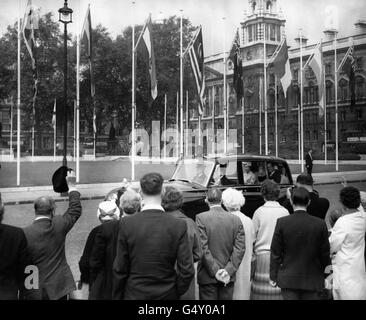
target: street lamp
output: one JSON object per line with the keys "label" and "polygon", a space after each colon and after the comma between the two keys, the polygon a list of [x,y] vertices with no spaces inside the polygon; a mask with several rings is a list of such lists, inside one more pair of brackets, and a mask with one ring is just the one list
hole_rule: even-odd
{"label": "street lamp", "polygon": [[67,24],[72,22],[72,16],[73,10],[68,7],[68,2],[69,1],[65,0],[64,7],[58,10],[59,14],[59,21],[64,23],[64,135],[63,158],[63,165],[67,167],[67,117],[68,113],[67,100]]}

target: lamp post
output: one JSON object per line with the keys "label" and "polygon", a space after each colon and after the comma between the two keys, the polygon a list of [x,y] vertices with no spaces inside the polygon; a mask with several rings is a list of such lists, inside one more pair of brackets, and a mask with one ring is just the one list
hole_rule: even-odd
{"label": "lamp post", "polygon": [[67,116],[68,112],[67,101],[67,24],[72,22],[72,16],[73,10],[68,7],[68,2],[69,1],[65,0],[63,7],[58,10],[59,14],[59,21],[64,24],[64,135],[63,158],[63,165],[67,167]]}

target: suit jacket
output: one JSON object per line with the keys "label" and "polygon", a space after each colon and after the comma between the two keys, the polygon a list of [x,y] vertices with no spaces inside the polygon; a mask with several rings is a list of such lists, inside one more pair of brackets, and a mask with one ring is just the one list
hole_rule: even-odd
{"label": "suit jacket", "polygon": [[90,270],[90,291],[89,300],[112,300],[113,276],[113,264],[116,254],[117,240],[120,222],[119,220],[114,220],[106,222],[99,226],[95,239],[89,260]]}
{"label": "suit jacket", "polygon": [[81,257],[79,263],[80,277],[80,281],[83,283],[90,284],[91,269],[90,264],[90,260],[95,243],[96,236],[102,225],[97,225],[99,226],[94,227],[89,234]]}
{"label": "suit jacket", "polygon": [[269,174],[269,179],[273,180],[274,182],[279,183],[281,182],[281,175],[280,171],[276,170],[273,171],[273,172]]}
{"label": "suit jacket", "polygon": [[203,253],[202,261],[198,264],[198,284],[217,284],[218,280],[214,277],[219,269],[224,269],[229,273],[231,282],[235,281],[235,274],[244,256],[245,250],[245,236],[243,226],[241,220],[236,216],[227,212],[220,206],[213,206],[209,211],[201,213],[196,216],[196,221],[200,234]]}
{"label": "suit jacket", "polygon": [[29,290],[26,294],[26,299],[45,299],[56,300],[68,294],[72,291],[76,289],[74,280],[69,266],[67,263],[65,253],[65,241],[67,235],[81,215],[82,209],[80,201],[80,193],[76,191],[69,192],[69,209],[62,215],[55,215],[52,219],[44,218],[34,221],[32,225],[23,229],[28,242],[28,249],[32,260],[39,270],[39,290]]}
{"label": "suit jacket", "polygon": [[[317,217],[324,220],[325,218],[330,205],[329,201],[325,198],[321,198],[316,190],[313,190],[310,194],[310,203],[307,209],[308,214],[313,215],[311,216]],[[289,200],[287,198],[283,204],[283,206],[290,212],[288,213],[293,214],[294,211],[292,206]]]}
{"label": "suit jacket", "polygon": [[192,254],[189,244],[186,222],[171,216],[163,211],[150,209],[143,211],[128,217],[121,219],[117,245],[117,252],[113,268],[114,277],[113,286],[113,299],[137,300],[176,299],[186,292],[194,276],[194,270]]}
{"label": "suit jacket", "polygon": [[27,251],[27,242],[23,230],[19,228],[3,224],[0,224],[0,300],[14,300],[18,299],[18,291],[22,289],[25,277],[25,267],[32,264]]}
{"label": "suit jacket", "polygon": [[305,161],[306,167],[308,167],[312,168],[313,166],[313,160],[309,153],[308,152],[305,156]]}
{"label": "suit jacket", "polygon": [[305,211],[295,211],[293,215],[286,216],[278,219],[272,241],[271,246],[270,271],[270,279],[276,282],[281,289],[296,289],[318,291],[324,287],[324,271],[327,266],[331,264],[330,257],[330,248],[326,223],[322,220],[310,215]]}

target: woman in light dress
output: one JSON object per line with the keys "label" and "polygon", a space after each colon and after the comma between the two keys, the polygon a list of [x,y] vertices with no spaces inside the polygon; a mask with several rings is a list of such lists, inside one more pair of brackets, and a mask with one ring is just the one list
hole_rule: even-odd
{"label": "woman in light dress", "polygon": [[361,205],[361,199],[359,190],[353,187],[344,187],[340,193],[340,200],[343,208],[342,215],[337,220],[333,228],[329,239],[331,251],[331,254],[334,254],[332,261],[333,273],[333,296],[334,300],[366,300],[366,281],[365,258],[366,213]]}
{"label": "woman in light dress", "polygon": [[289,215],[288,210],[280,205],[277,200],[278,200],[280,193],[280,187],[276,182],[267,179],[262,183],[261,191],[265,204],[257,209],[254,214],[252,219],[254,227],[255,239],[254,248],[255,270],[252,283],[251,300],[282,300],[281,288],[273,287],[270,284],[269,271],[270,273],[270,251],[271,243],[278,217],[279,218]]}
{"label": "woman in light dress", "polygon": [[254,230],[252,221],[240,211],[245,202],[245,198],[241,192],[232,188],[227,188],[222,194],[222,201],[224,206],[229,213],[235,215],[240,218],[243,225],[245,236],[245,253],[241,263],[237,271],[236,276],[236,280],[234,286],[233,300],[250,300],[251,282],[251,267],[253,247],[254,235]]}

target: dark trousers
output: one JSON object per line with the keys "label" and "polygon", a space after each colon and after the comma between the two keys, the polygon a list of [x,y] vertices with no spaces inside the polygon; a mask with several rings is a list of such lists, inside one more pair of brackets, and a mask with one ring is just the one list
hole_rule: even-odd
{"label": "dark trousers", "polygon": [[199,285],[199,296],[200,300],[232,300],[233,296],[234,284],[235,283],[231,282],[225,286],[224,287],[224,283]]}
{"label": "dark trousers", "polygon": [[286,300],[322,300],[318,291],[299,290],[293,289],[281,289],[281,293],[285,301]]}
{"label": "dark trousers", "polygon": [[311,176],[312,174],[312,166],[307,166],[307,174]]}

